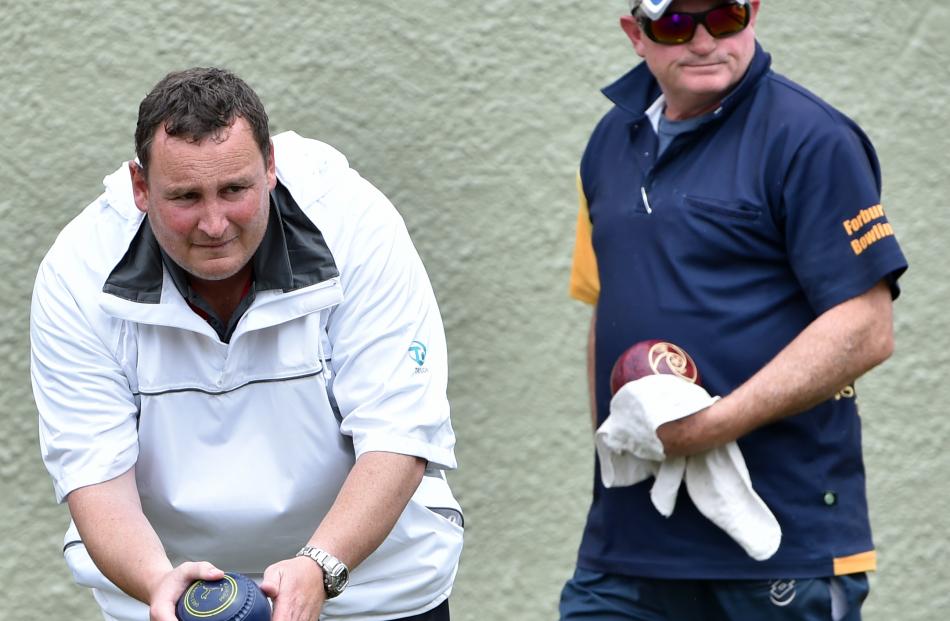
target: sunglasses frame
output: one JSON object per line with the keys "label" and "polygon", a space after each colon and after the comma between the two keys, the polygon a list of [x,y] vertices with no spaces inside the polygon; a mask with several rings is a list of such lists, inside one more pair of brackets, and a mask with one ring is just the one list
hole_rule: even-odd
{"label": "sunglasses frame", "polygon": [[[680,41],[665,41],[658,39],[653,31],[654,21],[645,16],[637,14],[639,10],[633,9],[632,14],[642,30],[650,40],[661,45],[680,45],[690,42],[694,37],[697,29],[701,24],[713,38],[719,39],[731,37],[745,30],[751,22],[752,8],[749,3],[741,4],[734,1],[728,1],[701,12],[674,12],[663,14],[656,22],[674,15],[688,16],[692,21],[692,30],[687,38]],[[707,22],[707,16],[711,13],[729,6],[737,6],[744,10],[745,17],[741,28],[733,32],[717,35],[712,33]]]}

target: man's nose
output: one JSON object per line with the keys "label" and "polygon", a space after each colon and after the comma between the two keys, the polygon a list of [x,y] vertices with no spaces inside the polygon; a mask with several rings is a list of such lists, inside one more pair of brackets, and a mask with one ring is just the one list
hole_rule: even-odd
{"label": "man's nose", "polygon": [[217,201],[212,200],[206,204],[198,223],[198,227],[201,232],[210,238],[219,238],[223,236],[228,228],[229,222],[227,216],[227,209]]}
{"label": "man's nose", "polygon": [[698,24],[693,37],[688,44],[692,52],[699,55],[707,54],[713,51],[716,46],[715,38],[711,35],[704,24]]}

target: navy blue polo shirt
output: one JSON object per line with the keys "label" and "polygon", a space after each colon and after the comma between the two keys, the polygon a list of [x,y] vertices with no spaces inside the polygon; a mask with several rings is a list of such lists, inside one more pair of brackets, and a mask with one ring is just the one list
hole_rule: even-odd
{"label": "navy blue polo shirt", "polygon": [[[820,314],[886,280],[897,297],[897,279],[907,265],[880,202],[881,179],[878,161],[870,141],[854,122],[797,84],[771,71],[769,56],[758,46],[747,74],[716,111],[692,131],[677,136],[658,158],[657,136],[645,112],[662,93],[644,63],[603,91],[615,104],[593,131],[580,166],[582,198],[588,210],[596,274],[586,277],[600,289],[587,299],[596,303],[595,389],[601,423],[609,412],[609,374],[615,360],[629,345],[644,339],[664,339],[684,347],[695,360],[709,394],[727,395],[759,370]],[[853,386],[816,407],[757,430],[738,440],[756,490],[776,516],[784,533],[779,551],[764,563],[750,559],[736,542],[701,515],[683,490],[671,518],[662,517],[649,501],[650,480],[632,487],[604,489],[596,467],[593,499],[577,563],[585,569],[656,578],[737,579],[812,577],[871,570],[876,562],[868,518],[859,419]]]}

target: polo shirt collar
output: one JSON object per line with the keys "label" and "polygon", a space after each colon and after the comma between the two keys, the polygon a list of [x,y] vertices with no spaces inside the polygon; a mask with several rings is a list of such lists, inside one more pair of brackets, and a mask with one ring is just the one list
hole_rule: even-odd
{"label": "polo shirt collar", "polygon": [[[613,83],[602,89],[602,93],[617,106],[637,118],[644,116],[648,110],[662,94],[659,84],[644,61],[635,67]],[[758,84],[763,76],[771,69],[771,57],[756,40],[753,58],[747,71],[739,83],[723,100],[718,112],[726,113],[742,102]]]}

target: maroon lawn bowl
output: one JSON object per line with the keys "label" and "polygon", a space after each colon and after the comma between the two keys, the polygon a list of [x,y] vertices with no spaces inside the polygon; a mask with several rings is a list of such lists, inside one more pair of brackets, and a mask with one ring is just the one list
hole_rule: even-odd
{"label": "maroon lawn bowl", "polygon": [[625,384],[649,375],[662,374],[674,375],[692,383],[700,384],[698,369],[692,358],[680,346],[660,340],[645,340],[635,344],[623,352],[616,361],[612,369],[610,379],[611,396],[615,394]]}
{"label": "maroon lawn bowl", "polygon": [[267,598],[253,580],[239,573],[227,573],[223,579],[214,581],[197,580],[188,587],[177,603],[176,616],[181,621],[271,621],[271,607]]}

